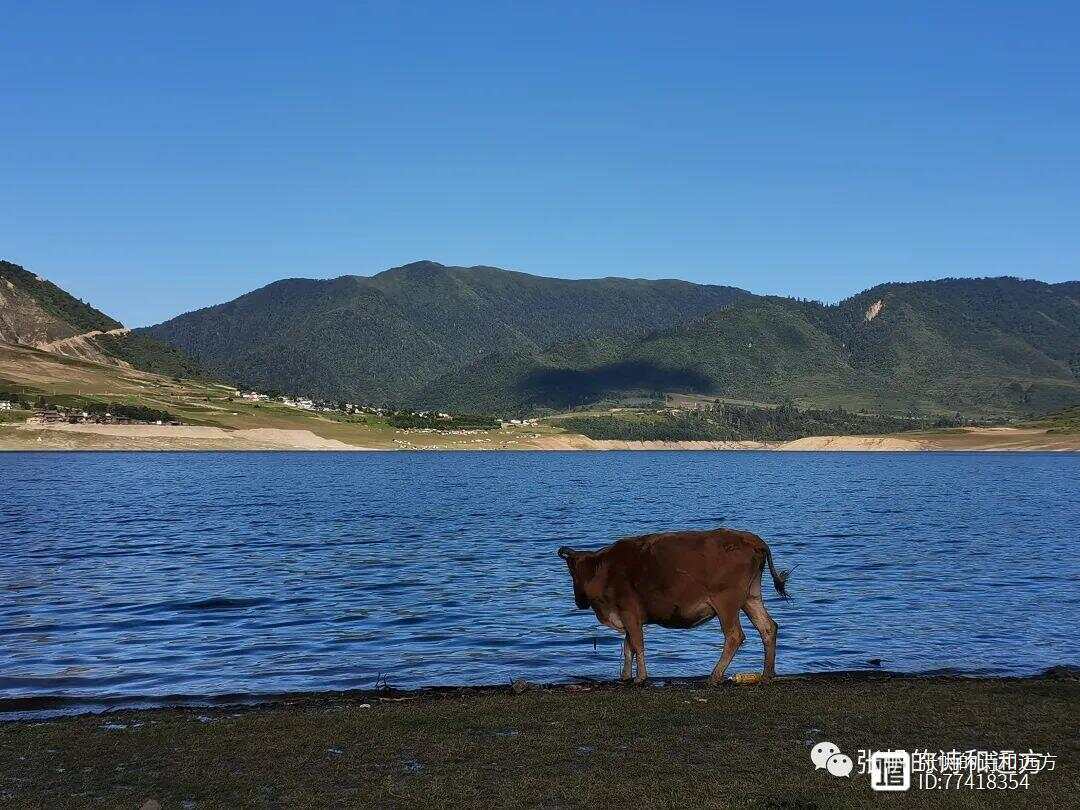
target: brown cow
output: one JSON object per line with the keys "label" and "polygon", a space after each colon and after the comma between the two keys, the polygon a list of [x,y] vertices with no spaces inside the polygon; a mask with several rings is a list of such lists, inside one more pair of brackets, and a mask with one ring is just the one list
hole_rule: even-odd
{"label": "brown cow", "polygon": [[576,551],[563,546],[557,552],[567,563],[573,582],[575,601],[579,609],[592,608],[600,622],[624,635],[622,680],[631,678],[631,652],[636,661],[638,684],[648,677],[645,660],[643,624],[656,624],[671,628],[693,628],[715,616],[719,618],[725,637],[723,652],[710,677],[709,684],[719,684],[730,661],[745,639],[738,611],[744,611],[761,636],[765,651],[763,680],[774,677],[777,625],[765,609],[761,587],[762,571],[767,564],[777,591],[783,598],[788,598],[785,585],[789,572],[775,569],[770,549],[762,539],[749,532],[722,528],[713,530],[671,532],[625,538],[597,551]]}

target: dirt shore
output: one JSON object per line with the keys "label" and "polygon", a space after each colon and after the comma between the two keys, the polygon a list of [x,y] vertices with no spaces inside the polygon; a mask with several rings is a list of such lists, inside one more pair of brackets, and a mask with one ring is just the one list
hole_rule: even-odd
{"label": "dirt shore", "polygon": [[[888,802],[917,807],[1074,807],[1080,784],[1080,743],[1074,726],[1080,704],[1080,681],[1073,670],[1025,679],[914,677],[875,672],[781,678],[769,684],[708,688],[696,681],[673,681],[636,688],[607,683],[487,688],[294,696],[263,706],[138,710],[34,722],[0,723],[0,805],[16,807],[446,807],[866,807]],[[868,776],[856,770],[847,779],[812,767],[809,750],[822,740],[832,742],[857,763],[861,749],[1029,751],[1056,756],[1054,768],[1030,776],[1028,787],[1015,789],[919,788],[892,797],[871,791]]]}
{"label": "dirt shore", "polygon": [[476,436],[439,436],[435,434],[389,433],[384,434],[364,433],[362,429],[342,432],[343,439],[321,436],[310,430],[262,427],[235,429],[195,426],[63,424],[40,425],[0,423],[0,450],[225,450],[435,450],[604,450],[608,451],[669,450],[890,451],[1080,451],[1080,434],[1052,433],[1040,428],[973,428],[876,436],[813,436],[786,442],[734,441],[650,441],[596,440],[577,434],[510,432]]}
{"label": "dirt shore", "polygon": [[755,450],[772,449],[767,442],[754,441],[644,441],[591,439],[583,435],[567,433],[546,436],[531,440],[523,449],[548,450]]}
{"label": "dirt shore", "polygon": [[794,440],[778,445],[775,449],[785,451],[878,451],[901,452],[937,449],[932,442],[915,440],[892,436],[817,436]]}
{"label": "dirt shore", "polygon": [[0,450],[298,450],[374,450],[380,448],[360,446],[318,436],[311,431],[270,428],[227,430],[218,427],[149,425],[56,424],[52,425],[6,425],[0,432]]}

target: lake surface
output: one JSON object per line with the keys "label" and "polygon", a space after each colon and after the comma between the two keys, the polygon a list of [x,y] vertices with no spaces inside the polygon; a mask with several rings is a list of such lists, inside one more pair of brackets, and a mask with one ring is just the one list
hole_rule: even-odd
{"label": "lake surface", "polygon": [[[780,626],[780,673],[865,668],[871,658],[899,671],[951,670],[974,674],[1028,674],[1056,664],[1080,664],[1080,456],[1064,454],[658,452],[654,453],[472,453],[224,454],[0,454],[0,698],[63,697],[84,708],[94,699],[369,688],[382,681],[396,687],[615,676],[621,639],[574,606],[570,580],[557,547],[598,547],[619,536],[677,528],[739,527],[756,532],[770,542],[778,567],[796,567],[789,586],[795,601],[781,602],[766,576],[766,603]],[[716,622],[695,630],[648,629],[649,672],[655,677],[709,673],[723,640]],[[744,618],[748,638],[729,672],[761,671],[761,641]]]}

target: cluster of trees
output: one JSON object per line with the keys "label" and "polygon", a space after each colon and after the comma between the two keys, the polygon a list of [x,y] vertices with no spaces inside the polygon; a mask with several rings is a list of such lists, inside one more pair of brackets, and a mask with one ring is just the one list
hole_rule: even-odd
{"label": "cluster of trees", "polygon": [[135,421],[152,423],[157,421],[168,422],[178,421],[175,416],[166,411],[152,408],[141,405],[132,405],[117,403],[92,403],[83,408],[87,413],[97,416],[102,416],[107,413],[117,417],[125,418]]}
{"label": "cluster of trees", "polygon": [[856,413],[842,409],[826,410],[801,410],[789,405],[773,408],[756,408],[717,404],[713,408],[667,414],[649,415],[635,414],[627,418],[604,415],[571,417],[559,423],[569,431],[580,433],[594,439],[657,441],[711,440],[716,441],[754,440],[759,441],[786,441],[813,435],[867,435],[889,433],[924,427],[947,427],[961,424],[959,417],[940,417],[933,420],[908,416]]}
{"label": "cluster of trees", "polygon": [[400,429],[410,429],[423,428],[439,430],[450,430],[475,429],[489,430],[498,428],[501,424],[498,419],[490,416],[465,414],[459,415],[452,415],[448,418],[429,412],[423,413],[407,411],[398,411],[387,414],[386,419],[391,426]]}
{"label": "cluster of trees", "polygon": [[1052,434],[1073,434],[1080,433],[1080,406],[1073,407],[1052,415],[1040,423],[1049,429],[1048,432]]}
{"label": "cluster of trees", "polygon": [[141,370],[159,374],[176,379],[207,378],[207,372],[193,359],[180,350],[139,333],[129,333],[118,335],[100,335],[95,340],[105,353],[122,360]]}

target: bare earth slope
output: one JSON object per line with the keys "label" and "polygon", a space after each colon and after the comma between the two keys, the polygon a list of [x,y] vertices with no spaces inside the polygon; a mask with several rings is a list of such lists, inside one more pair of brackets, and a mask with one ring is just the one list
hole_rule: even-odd
{"label": "bare earth slope", "polygon": [[15,264],[0,260],[0,341],[38,348],[49,352],[105,364],[136,368],[174,376],[204,376],[204,371],[192,359],[173,347],[162,344],[144,335],[135,335],[116,320],[71,295],[61,288]]}
{"label": "bare earth slope", "polygon": [[121,328],[122,324],[82,301],[75,298],[57,286],[13,263],[0,260],[0,340],[31,345],[40,345],[65,338],[96,331],[100,332]]}

